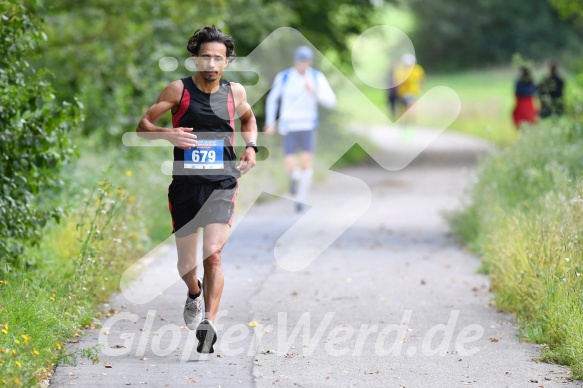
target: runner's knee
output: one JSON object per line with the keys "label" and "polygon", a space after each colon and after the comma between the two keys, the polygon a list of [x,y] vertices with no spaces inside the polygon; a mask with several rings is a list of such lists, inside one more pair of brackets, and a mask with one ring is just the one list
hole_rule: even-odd
{"label": "runner's knee", "polygon": [[213,250],[208,250],[213,253],[207,255],[207,256],[204,261],[204,265],[205,271],[221,266],[221,248]]}

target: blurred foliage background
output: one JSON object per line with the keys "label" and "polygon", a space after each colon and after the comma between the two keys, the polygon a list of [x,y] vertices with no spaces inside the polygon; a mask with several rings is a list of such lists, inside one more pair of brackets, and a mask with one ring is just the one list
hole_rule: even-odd
{"label": "blurred foliage background", "polygon": [[467,1],[461,0],[411,0],[410,6],[418,21],[417,27],[412,36],[417,50],[420,62],[426,64],[429,68],[445,70],[457,70],[478,67],[507,64],[514,53],[518,53],[532,60],[538,61],[564,56],[568,53],[575,53],[580,50],[583,31],[577,29],[571,21],[561,18],[554,5],[563,10],[563,5],[575,3],[571,2],[540,0],[521,1],[493,0]]}
{"label": "blurred foliage background", "polygon": [[236,37],[236,51],[239,56],[246,56],[275,29],[282,26],[290,26],[298,29],[321,50],[334,50],[343,58],[347,57],[346,35],[360,32],[371,24],[374,7],[369,0],[349,1],[285,1],[277,2],[258,0],[215,1],[203,0],[187,4],[177,0],[144,0],[138,5],[110,0],[66,1],[47,2],[45,31],[49,38],[42,48],[38,64],[49,68],[56,74],[53,83],[59,99],[65,100],[77,95],[84,104],[86,117],[82,129],[85,134],[96,133],[103,135],[103,141],[119,144],[119,136],[124,132],[133,130],[145,107],[149,106],[164,86],[175,78],[175,74],[164,73],[159,69],[158,60],[166,56],[175,57],[180,61],[191,56],[186,50],[186,43],[195,30],[205,25],[214,25]]}
{"label": "blurred foliage background", "polygon": [[[62,345],[81,326],[91,324],[95,304],[104,300],[119,284],[117,278],[126,264],[169,237],[170,225],[165,190],[170,178],[160,172],[160,160],[169,159],[170,148],[130,148],[122,145],[122,134],[134,130],[141,116],[167,83],[189,73],[181,62],[190,56],[184,46],[194,31],[205,25],[215,25],[236,38],[238,56],[245,56],[278,27],[288,26],[297,29],[383,111],[387,111],[385,90],[366,86],[353,74],[350,51],[354,38],[372,26],[385,23],[402,29],[412,38],[420,64],[428,70],[427,88],[442,85],[452,87],[462,98],[462,113],[452,128],[508,147],[508,155],[489,163],[473,196],[475,203],[454,221],[468,234],[463,238],[489,259],[501,256],[486,247],[512,246],[507,236],[494,235],[492,231],[504,227],[533,235],[540,225],[516,226],[507,220],[533,220],[532,213],[513,213],[530,208],[521,201],[544,198],[540,209],[559,209],[559,198],[580,195],[580,185],[569,185],[582,173],[573,155],[573,144],[580,142],[583,107],[583,2],[570,0],[344,0],[332,1],[202,0],[186,3],[176,0],[143,0],[138,3],[113,0],[0,0],[0,331],[0,383],[30,385],[47,375],[56,361],[73,358]],[[542,76],[550,59],[558,59],[567,82],[568,114],[555,129],[555,121],[546,121],[521,138],[510,123],[515,72],[510,60],[517,52],[534,64],[536,77]],[[495,274],[506,310],[518,312],[526,323],[531,341],[549,341],[545,324],[528,318],[540,313],[537,308],[525,309],[512,286],[511,271],[526,271],[516,266],[488,262],[492,271],[507,271],[508,277]],[[544,167],[552,164],[557,171],[565,171],[562,192],[551,184],[541,184],[527,199],[519,198],[513,175],[505,176],[503,166],[508,163],[552,183],[553,176]],[[580,346],[583,340],[571,333],[553,334],[558,344],[552,344],[548,359],[572,365],[577,377],[583,375],[580,357],[570,358],[569,347]],[[372,122],[363,109],[353,106],[351,116],[328,115],[341,136],[348,136],[347,124],[386,125],[388,121]],[[158,63],[161,57],[179,58],[178,71],[163,72]],[[530,287],[551,288],[558,275],[546,272],[544,280]],[[561,326],[579,304],[572,299],[568,313],[554,317]],[[549,143],[549,135],[557,152],[530,151]],[[496,179],[509,183],[504,190],[491,194]],[[567,222],[549,213],[539,222]],[[540,171],[528,170],[535,152]],[[351,103],[350,95],[339,95],[340,106]],[[550,163],[557,154],[571,155],[562,162]],[[367,155],[348,155],[345,160],[353,163]],[[261,127],[263,106],[254,106]],[[77,292],[74,285],[82,283],[87,292]],[[551,305],[528,296],[538,306]],[[580,218],[572,220],[574,230],[580,226]],[[505,206],[511,197],[517,206]],[[274,162],[274,177],[281,167]],[[576,287],[576,277],[566,285]],[[485,217],[497,214],[495,222]]]}

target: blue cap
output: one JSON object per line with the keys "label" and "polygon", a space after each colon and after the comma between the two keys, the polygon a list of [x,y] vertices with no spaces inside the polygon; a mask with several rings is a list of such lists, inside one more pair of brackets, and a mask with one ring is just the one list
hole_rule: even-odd
{"label": "blue cap", "polygon": [[311,48],[307,46],[299,46],[295,51],[294,56],[294,60],[297,61],[308,61],[312,62],[313,60],[313,52]]}

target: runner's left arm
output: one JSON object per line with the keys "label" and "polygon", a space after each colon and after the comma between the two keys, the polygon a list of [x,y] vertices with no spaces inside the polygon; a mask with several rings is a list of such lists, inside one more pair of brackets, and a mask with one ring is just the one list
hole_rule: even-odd
{"label": "runner's left arm", "polygon": [[[235,99],[236,111],[238,117],[241,123],[241,134],[246,144],[252,142],[257,142],[257,127],[256,120],[250,105],[247,100],[246,92],[242,85],[236,83],[232,83],[232,88]],[[238,168],[243,175],[256,165],[256,158],[255,149],[251,148],[246,148],[241,157]]]}

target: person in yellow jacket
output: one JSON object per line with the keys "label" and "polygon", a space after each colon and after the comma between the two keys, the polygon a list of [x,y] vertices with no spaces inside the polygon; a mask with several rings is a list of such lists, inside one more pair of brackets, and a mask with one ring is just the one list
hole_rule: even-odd
{"label": "person in yellow jacket", "polygon": [[[411,108],[421,94],[422,84],[425,78],[425,71],[420,65],[416,63],[416,59],[414,55],[410,54],[405,54],[401,59],[401,63],[395,68],[394,79],[395,83],[397,85],[397,96],[402,108],[399,116],[401,115]],[[410,114],[409,118],[412,119],[414,116]]]}

